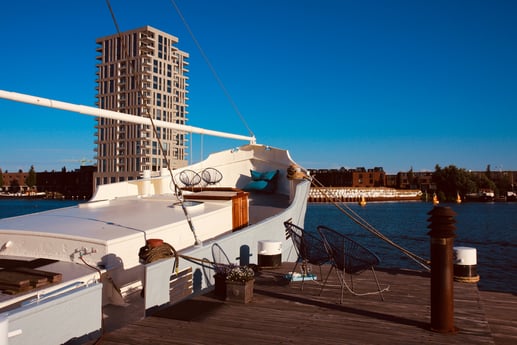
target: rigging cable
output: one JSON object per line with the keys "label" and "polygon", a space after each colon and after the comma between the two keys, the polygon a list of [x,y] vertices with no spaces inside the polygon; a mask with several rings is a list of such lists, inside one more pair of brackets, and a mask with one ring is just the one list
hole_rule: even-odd
{"label": "rigging cable", "polygon": [[[181,189],[177,184],[174,178],[170,161],[164,149],[160,134],[157,130],[148,104],[143,104],[146,108],[146,112],[149,119],[159,147],[171,178],[171,180],[174,186],[175,192],[187,221],[191,231],[193,234],[195,242],[195,245],[201,245],[201,242],[198,238],[191,218],[184,203],[183,195]],[[131,68],[133,68],[133,64],[129,63],[129,55],[125,46],[125,42],[122,37],[120,29],[109,0],[106,0],[109,9],[121,43],[121,51],[123,55],[122,59],[126,58],[126,61]],[[138,91],[139,99],[142,100],[144,95],[141,89],[139,87]]]}
{"label": "rigging cable", "polygon": [[230,103],[236,113],[248,131],[251,136],[255,136],[247,123],[227,89],[210,61],[208,57],[205,53],[186,20],[175,1],[176,0],[169,0],[175,9],[181,20],[183,24],[187,30],[200,53],[208,67]]}
{"label": "rigging cable", "polygon": [[354,222],[377,237],[381,239],[390,245],[396,248],[427,270],[430,270],[430,263],[427,259],[422,258],[399,245],[390,239],[370,224],[360,216],[347,205],[343,203],[334,202],[335,198],[330,197],[326,190],[324,185],[313,176],[312,181],[313,185],[318,188],[320,192],[322,192],[327,200],[334,204],[334,206],[347,216]]}

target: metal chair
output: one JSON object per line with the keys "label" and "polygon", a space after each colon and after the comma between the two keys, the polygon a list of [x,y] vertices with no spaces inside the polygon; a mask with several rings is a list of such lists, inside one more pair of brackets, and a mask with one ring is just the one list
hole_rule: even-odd
{"label": "metal chair", "polygon": [[[389,288],[381,289],[375,272],[374,267],[380,263],[380,259],[371,251],[345,235],[325,226],[319,225],[317,229],[323,240],[327,252],[331,260],[332,267],[328,274],[322,287],[324,287],[333,268],[335,268],[337,273],[338,278],[341,284],[341,297],[340,302],[343,303],[343,295],[345,286],[348,291],[355,295],[379,294],[382,300],[384,300],[382,293]],[[376,292],[359,293],[355,291],[353,283],[353,276],[359,274],[367,269],[371,269],[378,289]],[[346,274],[350,276],[350,286],[346,280]]]}
{"label": "metal chair", "polygon": [[302,283],[301,288],[303,291],[303,286],[305,279],[311,271],[310,265],[315,265],[320,267],[320,277],[322,277],[322,271],[321,266],[329,262],[329,257],[325,249],[323,241],[318,237],[305,230],[287,220],[284,224],[286,231],[286,239],[291,238],[298,256],[289,281],[292,282],[298,264],[301,263],[302,269]]}
{"label": "metal chair", "polygon": [[217,272],[217,267],[228,267],[232,264],[231,263],[228,257],[220,245],[216,243],[214,243],[211,248],[214,268],[215,268]]}
{"label": "metal chair", "polygon": [[205,168],[201,173],[201,177],[204,182],[208,185],[214,185],[218,183],[222,180],[223,176],[221,172],[218,170],[214,168]]}
{"label": "metal chair", "polygon": [[179,179],[184,186],[190,188],[191,188],[197,185],[201,182],[201,176],[196,172],[192,170],[188,169],[181,171],[179,175]]}
{"label": "metal chair", "polygon": [[212,264],[214,272],[214,291],[215,295],[222,298],[226,299],[226,278],[229,271],[233,266],[230,261],[228,257],[220,245],[216,243],[214,243],[211,248],[212,254]]}

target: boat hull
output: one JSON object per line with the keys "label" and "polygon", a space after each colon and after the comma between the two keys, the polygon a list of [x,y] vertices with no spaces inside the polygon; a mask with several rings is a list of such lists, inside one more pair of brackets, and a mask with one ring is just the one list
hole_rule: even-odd
{"label": "boat hull", "polygon": [[[54,308],[41,312],[26,306],[20,309],[19,300],[52,293],[52,298],[34,301],[33,307],[54,301],[68,304],[73,311],[78,308],[66,301],[70,295],[89,290],[84,303],[101,306],[104,314],[110,304],[126,307],[142,295],[146,298],[132,313],[142,316],[148,311],[214,288],[214,264],[212,248],[215,244],[224,251],[230,262],[241,265],[258,264],[259,241],[273,241],[281,243],[281,261],[293,261],[297,258],[291,241],[285,237],[284,222],[288,220],[303,227],[311,180],[303,174],[293,178],[286,173],[294,164],[287,151],[253,144],[211,155],[204,161],[186,168],[175,170],[171,176],[165,171],[159,176],[101,186],[89,202],[77,206],[0,220],[0,260],[29,261],[36,259],[51,260],[87,271],[69,278],[65,275],[61,283],[34,289],[12,296],[0,294],[0,312],[6,312],[13,343],[32,343],[31,337],[38,333],[31,328],[40,321],[52,317],[55,324],[73,319],[67,312],[57,317]],[[186,169],[200,171],[210,166],[221,171],[223,178],[216,188],[204,186],[201,190],[182,188],[177,183],[177,174]],[[149,239],[159,239],[174,248],[175,257],[146,264],[140,261],[139,252]],[[250,171],[278,171],[278,184],[274,193],[261,193],[254,191],[244,191],[251,180]],[[102,312],[98,312],[88,323],[88,329],[80,329],[72,336],[78,338],[93,334],[100,329]],[[42,337],[39,344],[52,344],[65,341]],[[44,270],[60,270],[54,264],[37,268]],[[78,284],[64,293],[60,289],[72,282]],[[244,219],[235,225],[235,214]],[[219,198],[206,198],[207,191]],[[62,337],[71,337],[69,333],[63,332]],[[188,206],[181,204],[188,199]]]}

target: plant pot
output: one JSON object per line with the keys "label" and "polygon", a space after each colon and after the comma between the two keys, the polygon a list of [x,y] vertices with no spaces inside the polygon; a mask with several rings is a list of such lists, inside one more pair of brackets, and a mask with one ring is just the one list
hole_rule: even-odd
{"label": "plant pot", "polygon": [[254,280],[250,280],[245,282],[240,282],[230,281],[226,280],[226,301],[232,301],[242,303],[247,303],[251,302],[253,298],[253,294]]}
{"label": "plant pot", "polygon": [[214,275],[214,292],[215,296],[219,298],[226,299],[227,289],[226,281],[226,277],[223,275],[216,275],[218,274]]}

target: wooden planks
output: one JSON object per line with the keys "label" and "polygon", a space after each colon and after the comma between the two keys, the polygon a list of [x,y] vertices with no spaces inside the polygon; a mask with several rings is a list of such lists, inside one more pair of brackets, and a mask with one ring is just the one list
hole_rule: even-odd
{"label": "wooden planks", "polygon": [[170,300],[173,304],[184,299],[190,295],[193,291],[192,268],[189,268],[185,270],[171,276],[170,281]]}
{"label": "wooden planks", "polygon": [[[212,292],[161,310],[151,316],[104,335],[102,345],[127,344],[258,344],[405,344],[506,344],[515,343],[517,331],[513,314],[517,301],[517,296],[509,294],[488,294],[478,291],[476,284],[454,283],[454,299],[455,322],[458,332],[453,334],[441,334],[430,331],[430,279],[428,275],[420,272],[399,270],[378,270],[378,277],[382,286],[390,285],[390,291],[384,294],[385,302],[381,301],[378,295],[354,296],[345,291],[344,304],[339,304],[340,291],[336,277],[332,273],[329,284],[320,295],[321,283],[308,281],[301,290],[301,281],[289,284],[282,278],[295,264],[284,264],[281,268],[264,270],[256,278],[253,301],[248,304],[239,304],[218,300]],[[365,272],[354,280],[355,287],[361,291],[374,291],[376,287],[370,272]]]}
{"label": "wooden planks", "polygon": [[488,321],[489,327],[496,344],[501,345],[512,345],[517,344],[517,294],[512,294],[487,291],[480,291],[480,296],[484,311]]}
{"label": "wooden planks", "polygon": [[62,279],[62,274],[24,267],[16,267],[14,268],[0,270],[0,289],[3,293],[10,294],[15,294],[32,290],[33,289],[40,288],[50,284],[60,282]]}

